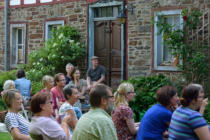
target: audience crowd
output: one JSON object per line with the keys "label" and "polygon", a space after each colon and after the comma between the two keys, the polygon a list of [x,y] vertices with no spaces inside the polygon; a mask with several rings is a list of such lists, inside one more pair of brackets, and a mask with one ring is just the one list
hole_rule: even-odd
{"label": "audience crowd", "polygon": [[[16,81],[9,80],[5,81],[1,94],[8,109],[5,119],[5,124],[7,129],[10,133],[14,140],[97,140],[163,140],[167,139],[172,140],[210,140],[210,128],[202,115],[208,102],[208,98],[204,99],[205,95],[202,86],[198,84],[191,84],[187,86],[182,90],[182,94],[179,101],[178,93],[175,88],[171,86],[164,86],[157,90],[156,95],[157,103],[150,107],[146,112],[140,122],[134,122],[134,114],[132,110],[129,106],[129,102],[133,101],[136,95],[133,84],[125,82],[121,83],[113,95],[112,89],[105,84],[106,69],[98,62],[98,57],[94,56],[91,58],[92,66],[87,70],[87,80],[80,78],[80,70],[69,63],[66,66],[66,75],[62,73],[58,73],[53,77],[49,75],[45,75],[42,80],[44,88],[39,92],[32,96],[31,93],[31,81],[27,80],[23,69],[18,70]],[[22,113],[27,106],[30,106],[30,110],[33,114],[29,120],[25,118],[28,114]]]}

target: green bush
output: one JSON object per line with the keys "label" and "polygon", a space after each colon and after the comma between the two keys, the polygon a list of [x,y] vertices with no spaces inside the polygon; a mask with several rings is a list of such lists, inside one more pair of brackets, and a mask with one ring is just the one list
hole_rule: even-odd
{"label": "green bush", "polygon": [[33,84],[32,89],[32,94],[34,94],[38,92],[40,92],[40,90],[44,88],[44,87],[41,81],[40,82],[32,81],[32,86]]}
{"label": "green bush", "polygon": [[[0,92],[3,91],[3,86],[5,81],[8,80],[15,80],[16,79],[15,72],[16,74],[16,70],[11,70],[13,71],[5,71],[0,74]],[[0,111],[4,110],[8,109],[7,108],[3,101],[1,95],[0,98]]]}
{"label": "green bush", "polygon": [[208,123],[209,125],[210,123],[210,101],[209,101],[207,106],[206,107],[204,114],[204,117]]}
{"label": "green bush", "polygon": [[81,43],[81,38],[80,34],[76,28],[67,26],[62,26],[58,28],[60,29],[54,29],[51,34],[52,38],[47,41],[44,47],[40,48],[40,50],[35,51],[29,55],[29,62],[26,66],[26,69],[25,67],[27,77],[32,81],[35,81],[40,82],[43,76],[47,74],[52,76],[57,73],[60,72],[65,72],[65,65],[70,62],[71,63],[75,65],[85,54],[85,48],[82,42]]}
{"label": "green bush", "polygon": [[137,79],[131,78],[126,82],[129,82],[133,84],[134,85],[134,89],[136,93],[136,95],[133,101],[129,103],[130,106],[134,112],[134,117],[135,121],[139,122],[142,118],[144,114],[149,108],[152,105],[156,103],[156,90],[165,85],[171,85],[171,82],[163,75],[158,75],[156,76],[144,77],[140,77]]}
{"label": "green bush", "polygon": [[6,80],[15,80],[16,78],[15,73],[16,75],[16,70],[11,70],[13,71],[5,71],[0,74],[0,91],[4,90],[3,89],[3,85]]}

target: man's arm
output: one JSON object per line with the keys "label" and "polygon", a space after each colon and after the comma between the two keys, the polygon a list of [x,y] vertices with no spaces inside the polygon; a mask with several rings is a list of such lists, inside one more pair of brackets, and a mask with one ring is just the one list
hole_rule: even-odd
{"label": "man's arm", "polygon": [[105,75],[101,75],[101,77],[98,81],[93,84],[93,86],[95,86],[100,83],[102,83],[105,79]]}

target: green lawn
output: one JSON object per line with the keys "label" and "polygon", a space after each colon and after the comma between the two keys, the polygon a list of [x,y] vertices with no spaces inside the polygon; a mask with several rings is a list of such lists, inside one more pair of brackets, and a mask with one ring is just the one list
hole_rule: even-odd
{"label": "green lawn", "polygon": [[0,132],[0,139],[3,140],[12,140],[11,135],[7,132]]}

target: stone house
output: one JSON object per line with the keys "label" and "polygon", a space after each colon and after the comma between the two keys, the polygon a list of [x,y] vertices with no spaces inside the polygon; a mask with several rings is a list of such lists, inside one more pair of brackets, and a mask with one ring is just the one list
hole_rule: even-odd
{"label": "stone house", "polygon": [[[87,57],[86,61],[90,66],[90,60],[91,56],[96,55],[100,57],[100,61],[106,68],[108,72],[108,77],[107,79],[109,84],[118,84],[122,79],[126,79],[132,76],[148,75],[156,73],[165,73],[169,75],[173,75],[177,73],[177,67],[173,65],[174,58],[170,53],[167,47],[162,46],[162,35],[157,35],[158,27],[151,25],[151,19],[159,20],[158,16],[159,14],[164,15],[167,22],[177,26],[178,28],[182,28],[182,24],[183,20],[181,16],[181,10],[184,8],[190,8],[195,7],[207,12],[209,17],[210,0],[8,0],[7,14],[5,14],[5,0],[0,0],[0,70],[8,70],[17,67],[17,63],[27,63],[27,55],[38,48],[43,46],[44,41],[50,38],[50,32],[52,28],[63,25],[68,25],[77,27],[82,35],[87,48]],[[5,25],[7,25],[7,33],[5,33]],[[210,28],[208,23],[208,33]],[[210,40],[209,33],[207,39]],[[6,20],[7,19],[8,24],[5,24]],[[8,38],[6,39],[5,34]]]}

